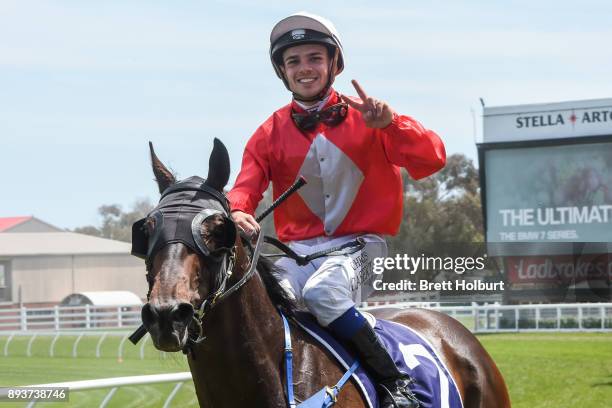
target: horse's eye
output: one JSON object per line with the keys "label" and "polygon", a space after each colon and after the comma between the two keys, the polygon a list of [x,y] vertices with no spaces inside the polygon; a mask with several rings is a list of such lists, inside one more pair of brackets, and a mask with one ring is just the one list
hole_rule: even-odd
{"label": "horse's eye", "polygon": [[203,220],[200,230],[202,239],[211,252],[213,252],[221,248],[226,247],[226,235],[225,220],[223,216],[219,214],[215,214]]}

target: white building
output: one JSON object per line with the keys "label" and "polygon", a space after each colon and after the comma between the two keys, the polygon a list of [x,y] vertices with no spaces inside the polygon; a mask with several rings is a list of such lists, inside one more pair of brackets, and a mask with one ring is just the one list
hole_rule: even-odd
{"label": "white building", "polygon": [[131,244],[70,232],[55,232],[22,232],[0,233],[0,305],[9,306],[21,303],[28,305],[54,305],[72,293],[80,292],[121,290],[134,292],[142,297],[146,296],[147,289],[144,261],[130,255]]}

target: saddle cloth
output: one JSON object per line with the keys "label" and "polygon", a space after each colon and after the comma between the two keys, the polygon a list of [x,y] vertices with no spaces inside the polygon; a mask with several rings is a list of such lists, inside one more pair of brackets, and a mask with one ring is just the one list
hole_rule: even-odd
{"label": "saddle cloth", "polygon": [[[406,373],[416,380],[410,387],[421,404],[421,408],[464,408],[456,385],[449,372],[434,349],[424,337],[414,330],[408,327],[394,322],[378,319],[366,315],[370,323],[375,320],[374,329],[401,371]],[[305,312],[297,312],[296,318],[299,325],[330,352],[346,370],[352,365],[355,359],[327,330],[318,325],[313,316]],[[359,366],[353,377],[366,400],[370,408],[379,408],[379,403],[375,384],[368,376],[363,367]]]}

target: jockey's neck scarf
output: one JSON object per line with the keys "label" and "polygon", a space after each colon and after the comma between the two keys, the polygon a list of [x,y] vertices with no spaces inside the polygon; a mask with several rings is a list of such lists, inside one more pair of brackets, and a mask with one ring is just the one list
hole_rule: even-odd
{"label": "jockey's neck scarf", "polygon": [[307,105],[297,100],[294,100],[297,105],[301,108],[310,113],[316,112],[321,110],[326,104],[329,100],[332,94],[331,89],[330,89],[327,94],[324,98],[313,105]]}

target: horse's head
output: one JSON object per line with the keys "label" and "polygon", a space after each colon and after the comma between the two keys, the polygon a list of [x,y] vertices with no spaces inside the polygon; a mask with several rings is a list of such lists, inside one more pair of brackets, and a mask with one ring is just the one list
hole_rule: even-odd
{"label": "horse's head", "polygon": [[197,323],[192,325],[196,311],[206,300],[210,301],[225,285],[226,273],[233,259],[233,250],[236,240],[236,228],[230,217],[228,202],[222,192],[229,178],[229,158],[226,148],[219,140],[215,139],[214,148],[209,161],[209,172],[206,181],[196,176],[179,182],[157,157],[150,145],[153,170],[161,193],[160,201],[147,217],[135,223],[132,230],[132,253],[146,260],[149,288],[148,303],[143,307],[142,316],[143,324],[150,334],[156,348],[165,351],[179,351],[187,345],[190,331],[197,328]]}

